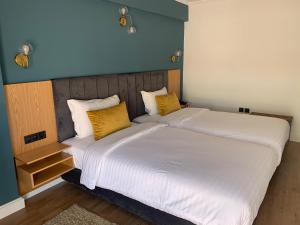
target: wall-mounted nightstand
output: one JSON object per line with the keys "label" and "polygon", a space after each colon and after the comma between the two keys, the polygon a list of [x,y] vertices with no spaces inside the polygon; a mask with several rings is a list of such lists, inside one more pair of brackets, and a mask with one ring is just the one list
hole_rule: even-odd
{"label": "wall-mounted nightstand", "polygon": [[181,108],[189,108],[190,106],[190,104],[188,102],[180,101]]}
{"label": "wall-mounted nightstand", "polygon": [[73,169],[74,167],[73,156],[72,156],[62,151],[70,146],[64,144],[58,143],[54,143],[49,145],[44,146],[25,153],[20,154],[15,157],[17,171],[17,175],[19,190],[20,194],[23,195],[53,180],[59,177],[63,174]]}
{"label": "wall-mounted nightstand", "polygon": [[252,112],[251,115],[255,115],[262,116],[270,117],[279,118],[285,120],[289,123],[290,127],[290,132],[291,134],[291,129],[293,120],[293,116],[284,115],[268,114],[266,113]]}

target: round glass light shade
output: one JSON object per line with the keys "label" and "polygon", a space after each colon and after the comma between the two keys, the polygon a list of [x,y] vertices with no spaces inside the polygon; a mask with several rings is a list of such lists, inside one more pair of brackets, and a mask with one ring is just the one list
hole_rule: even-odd
{"label": "round glass light shade", "polygon": [[175,54],[177,57],[181,57],[183,53],[182,54],[182,50],[178,49],[180,50],[177,50]]}
{"label": "round glass light shade", "polygon": [[21,50],[20,50],[23,54],[28,56],[29,55],[30,55],[33,50],[33,49],[32,45],[28,42],[24,43],[21,47]]}
{"label": "round glass light shade", "polygon": [[119,13],[124,16],[128,14],[128,8],[126,6],[122,6],[119,10]]}
{"label": "round glass light shade", "polygon": [[128,33],[131,34],[135,34],[137,32],[136,27],[132,26],[129,26],[128,29]]}

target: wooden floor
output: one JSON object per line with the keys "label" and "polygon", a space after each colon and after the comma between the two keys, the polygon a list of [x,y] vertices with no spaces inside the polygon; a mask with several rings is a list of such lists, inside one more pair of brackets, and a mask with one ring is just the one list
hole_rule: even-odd
{"label": "wooden floor", "polygon": [[[42,224],[73,204],[77,204],[82,207],[120,225],[144,225],[149,224],[141,219],[119,208],[89,194],[86,193],[74,186],[66,183],[63,183],[26,201],[26,208],[0,221],[0,225],[15,225],[19,224],[30,225],[37,225]],[[282,163],[276,172],[272,180],[266,196],[254,225],[300,225],[300,143],[291,142],[287,146],[284,154]]]}

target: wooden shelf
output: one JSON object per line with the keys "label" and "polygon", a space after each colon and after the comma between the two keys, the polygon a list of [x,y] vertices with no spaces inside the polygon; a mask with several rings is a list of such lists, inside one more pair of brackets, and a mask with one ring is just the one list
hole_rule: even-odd
{"label": "wooden shelf", "polygon": [[253,112],[252,111],[251,115],[255,115],[262,116],[270,117],[279,118],[287,121],[291,125],[293,121],[293,116],[283,115],[269,114],[267,113]]}
{"label": "wooden shelf", "polygon": [[42,171],[33,175],[33,182],[34,180],[33,188],[36,188],[52,180],[57,178],[63,174],[73,169],[74,168],[72,164],[73,164],[73,159],[71,158],[72,161],[66,164],[62,163],[61,164],[57,164]]}
{"label": "wooden shelf", "polygon": [[34,163],[28,165],[28,164],[21,165],[20,168],[31,174],[34,174],[46,169],[55,165],[63,162],[67,160],[72,158],[72,156],[66,153],[62,152],[59,153],[41,160]]}
{"label": "wooden shelf", "polygon": [[251,115],[263,116],[268,117],[279,118],[285,120],[289,123],[290,127],[289,138],[290,139],[292,124],[293,120],[293,116],[285,115],[272,114],[264,113],[256,112],[252,112]]}
{"label": "wooden shelf", "polygon": [[21,195],[23,195],[59,177],[63,174],[73,169],[74,167],[73,156],[61,151],[70,146],[58,143],[55,143],[42,147],[36,149],[31,152],[24,153],[15,157],[16,159],[17,170],[19,191]]}
{"label": "wooden shelf", "polygon": [[29,152],[23,153],[15,156],[16,159],[26,164],[31,164],[36,162],[40,160],[56,154],[61,152],[65,149],[69,147],[69,146],[64,144],[58,143],[53,143],[33,150]]}

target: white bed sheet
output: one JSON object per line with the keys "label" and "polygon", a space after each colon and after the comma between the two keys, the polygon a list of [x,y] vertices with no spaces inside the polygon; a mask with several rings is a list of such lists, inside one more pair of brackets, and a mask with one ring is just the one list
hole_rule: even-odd
{"label": "white bed sheet", "polygon": [[201,112],[210,111],[209,109],[203,108],[190,108],[186,109],[182,109],[169,114],[165,116],[161,116],[160,114],[151,115],[151,117],[149,114],[145,114],[136,118],[132,121],[138,124],[146,123],[151,122],[157,123],[161,123],[163,122],[168,123],[169,121],[183,119],[187,117],[189,117]]}
{"label": "white bed sheet", "polygon": [[198,225],[251,225],[256,217],[259,207],[265,195],[270,180],[276,168],[279,156],[277,151],[269,147],[252,143],[207,135],[187,130],[169,127],[163,124],[147,123],[122,130],[94,143],[85,151],[82,167],[81,183],[92,190],[97,186],[111,190],[173,215],[190,221]]}
{"label": "white bed sheet", "polygon": [[93,135],[82,138],[75,137],[65,140],[63,143],[68,145],[71,146],[64,151],[65,152],[72,155],[74,160],[74,164],[76,168],[82,170],[82,161],[85,153],[91,145],[93,145],[95,142]]}
{"label": "white bed sheet", "polygon": [[287,121],[281,119],[268,117],[259,116],[244,114],[223,112],[211,111],[207,109],[199,108],[186,108],[164,116],[157,115],[153,116],[146,115],[137,118],[133,121],[140,123],[147,122],[154,122],[165,123],[173,127],[182,128],[211,135],[229,138],[251,142],[269,146],[277,150],[281,155],[289,136],[290,127]]}
{"label": "white bed sheet", "polygon": [[134,122],[140,124],[144,123],[153,122],[155,123],[156,122],[158,123],[162,117],[162,116],[158,114],[150,116],[149,114],[145,114],[143,115],[142,115],[133,119]]}
{"label": "white bed sheet", "polygon": [[[82,170],[82,161],[85,153],[91,145],[92,145],[96,142],[93,135],[88,136],[83,138],[80,138],[76,136],[67,140],[63,141],[63,143],[69,145],[70,147],[63,151],[73,156],[75,169],[76,168]],[[132,121],[131,126],[135,126],[139,124],[133,122]]]}

